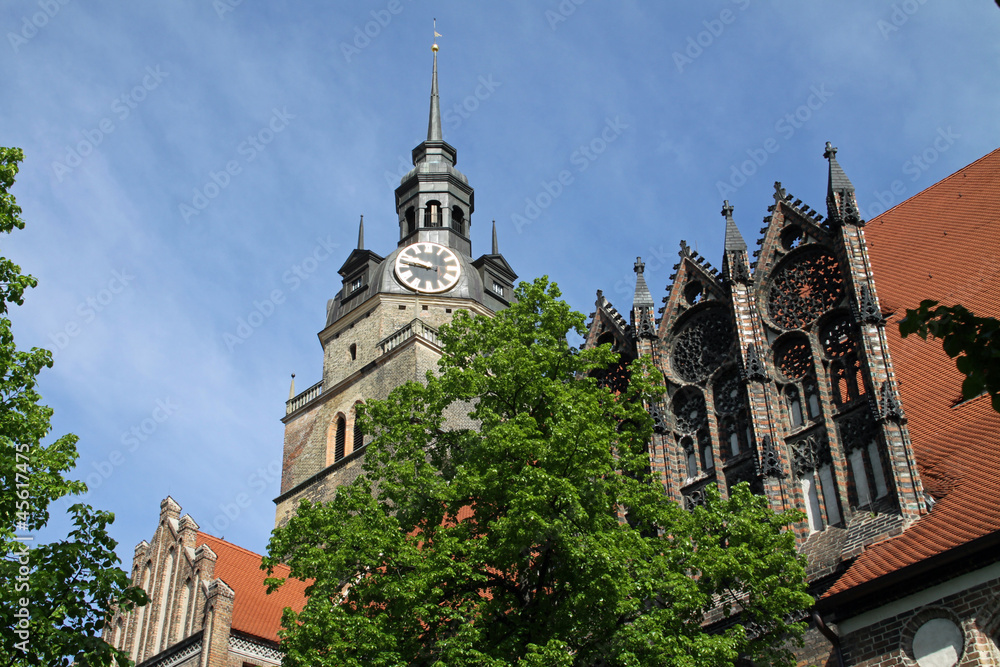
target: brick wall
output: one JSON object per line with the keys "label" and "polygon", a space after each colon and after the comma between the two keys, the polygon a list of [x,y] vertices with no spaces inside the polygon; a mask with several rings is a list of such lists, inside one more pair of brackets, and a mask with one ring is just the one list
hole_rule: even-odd
{"label": "brick wall", "polygon": [[907,609],[897,614],[853,631],[842,638],[847,664],[853,667],[917,667],[913,649],[913,636],[923,624],[935,619],[947,619],[960,628],[963,642],[962,652],[957,663],[958,667],[1000,667],[995,644],[1000,626],[1000,577],[922,604],[917,609]]}

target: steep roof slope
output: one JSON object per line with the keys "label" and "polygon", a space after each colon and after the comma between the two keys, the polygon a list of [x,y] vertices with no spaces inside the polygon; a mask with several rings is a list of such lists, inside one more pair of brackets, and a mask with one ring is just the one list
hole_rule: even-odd
{"label": "steep roof slope", "polygon": [[[235,593],[232,623],[232,629],[277,643],[282,612],[285,607],[289,607],[300,612],[306,602],[305,589],[308,583],[289,578],[284,585],[272,594],[267,595],[264,581],[268,574],[260,568],[262,556],[258,554],[206,533],[198,532],[197,545],[207,544],[218,556],[213,576],[223,580]],[[279,566],[274,573],[275,577],[288,577],[290,571],[287,566]]]}
{"label": "steep roof slope", "polygon": [[932,511],[900,535],[867,549],[827,593],[827,597],[852,589],[1000,531],[1000,415],[992,410],[988,395],[962,402],[961,394],[962,376],[937,339],[900,338],[898,324],[908,308],[915,308],[922,299],[933,299],[948,305],[961,304],[980,316],[1000,317],[1000,148],[870,221],[865,230],[881,311],[891,313],[885,329],[914,449],[925,489],[937,501]]}

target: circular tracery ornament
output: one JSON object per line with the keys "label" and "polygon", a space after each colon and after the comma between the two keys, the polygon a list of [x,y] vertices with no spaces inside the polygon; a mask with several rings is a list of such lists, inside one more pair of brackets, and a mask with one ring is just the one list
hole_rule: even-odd
{"label": "circular tracery ornament", "polygon": [[786,340],[775,352],[775,364],[777,368],[786,379],[793,380],[799,379],[811,374],[813,368],[810,347],[807,339],[799,333]]}
{"label": "circular tracery ornament", "polygon": [[786,329],[803,328],[842,300],[844,292],[843,278],[836,259],[827,252],[820,250],[810,250],[794,254],[778,268],[771,280],[768,296],[768,313],[775,323]]}
{"label": "circular tracery ornament", "polygon": [[674,415],[676,428],[678,432],[686,434],[694,434],[705,425],[707,418],[707,412],[704,398],[700,391],[693,387],[685,387],[675,394],[672,403],[672,410]]}
{"label": "circular tracery ornament", "polygon": [[742,386],[742,382],[737,372],[734,370],[724,374],[715,384],[713,394],[715,408],[718,413],[727,415],[731,415],[739,411],[742,406],[741,396]]}
{"label": "circular tracery ornament", "polygon": [[708,378],[728,357],[732,343],[731,327],[724,308],[714,307],[696,313],[682,325],[675,335],[671,359],[673,369],[681,379],[687,382],[698,383]]}
{"label": "circular tracery ornament", "polygon": [[844,316],[840,316],[827,323],[821,335],[822,344],[827,357],[833,359],[845,356],[855,350],[855,342],[853,334],[853,326],[850,320]]}

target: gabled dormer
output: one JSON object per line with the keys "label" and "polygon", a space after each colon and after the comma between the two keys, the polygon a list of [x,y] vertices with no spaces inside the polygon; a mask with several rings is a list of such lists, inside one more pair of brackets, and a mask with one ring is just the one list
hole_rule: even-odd
{"label": "gabled dormer", "polygon": [[517,275],[499,251],[495,220],[493,224],[491,253],[482,255],[471,264],[480,274],[483,286],[484,304],[496,311],[509,306],[513,299],[514,286]]}

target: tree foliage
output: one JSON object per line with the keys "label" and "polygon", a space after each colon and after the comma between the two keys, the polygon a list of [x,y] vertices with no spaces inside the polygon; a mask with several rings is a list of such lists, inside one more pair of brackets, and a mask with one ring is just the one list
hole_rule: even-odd
{"label": "tree foliage", "polygon": [[923,300],[917,309],[908,309],[898,328],[903,338],[914,333],[925,339],[929,336],[942,339],[944,351],[952,358],[956,358],[957,369],[966,376],[962,386],[962,396],[967,400],[977,396],[985,391],[990,395],[993,409],[1000,413],[1000,320],[988,317],[978,317],[961,305],[944,306],[933,300]]}
{"label": "tree foliage", "polygon": [[[288,563],[293,577],[313,581],[302,613],[285,610],[285,665],[528,665],[731,665],[741,655],[773,664],[793,664],[784,641],[802,636],[804,625],[789,620],[811,604],[792,534],[781,529],[797,517],[775,514],[742,484],[727,501],[711,493],[705,505],[687,513],[667,498],[661,485],[651,479],[646,445],[652,434],[652,421],[644,405],[660,394],[658,374],[647,359],[633,363],[627,391],[617,397],[586,374],[618,361],[607,346],[579,351],[567,343],[568,332],[583,333],[583,317],[558,299],[559,291],[543,279],[518,286],[516,303],[493,318],[473,317],[461,310],[439,334],[444,353],[437,374],[395,389],[387,400],[367,402],[358,416],[364,430],[375,437],[367,449],[363,475],[325,504],[302,503],[290,522],[273,533],[265,566]],[[705,623],[708,613],[735,621],[707,633]]]}
{"label": "tree foliage", "polygon": [[[51,408],[43,405],[35,383],[41,370],[52,365],[51,353],[43,349],[17,350],[8,313],[12,304],[22,305],[25,291],[36,285],[36,280],[7,258],[0,258],[0,478],[4,484],[0,500],[0,537],[5,557],[0,562],[0,665],[91,665],[130,664],[127,657],[100,640],[100,632],[113,603],[126,608],[147,601],[142,590],[129,587],[128,575],[117,567],[116,542],[106,534],[114,515],[78,503],[70,509],[74,528],[65,540],[35,546],[32,537],[50,521],[49,505],[59,497],[87,491],[84,483],[63,477],[74,467],[77,456],[75,435],[67,434],[46,445],[44,441],[50,430]],[[0,232],[9,233],[25,226],[11,189],[23,154],[19,149],[0,148]]]}

